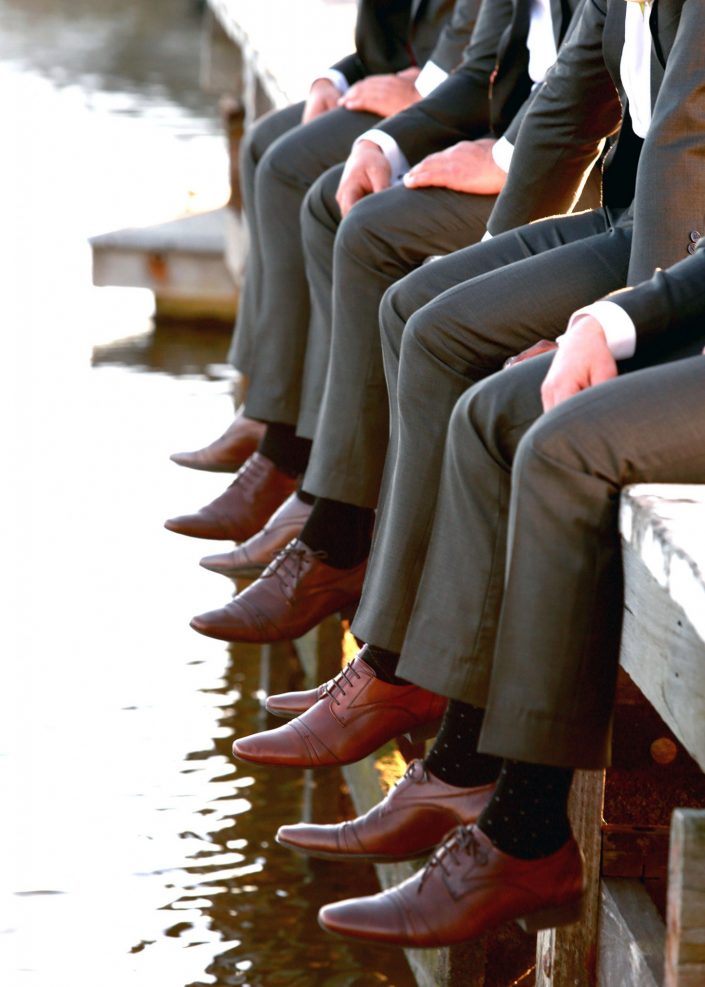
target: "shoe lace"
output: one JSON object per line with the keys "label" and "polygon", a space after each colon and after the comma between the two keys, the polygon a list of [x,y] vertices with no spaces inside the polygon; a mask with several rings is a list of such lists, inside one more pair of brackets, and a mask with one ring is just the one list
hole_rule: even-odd
{"label": "shoe lace", "polygon": [[336,697],[335,692],[337,690],[341,696],[345,696],[346,688],[353,688],[355,683],[351,677],[354,676],[356,680],[362,677],[355,667],[354,659],[341,669],[341,671],[324,685],[324,691],[337,705],[341,705],[340,700]]}
{"label": "shoe lace", "polygon": [[231,487],[236,484],[245,491],[253,487],[258,484],[263,470],[263,464],[257,457],[250,457],[245,462],[237,471],[231,484]]}
{"label": "shoe lace", "polygon": [[325,552],[310,550],[294,539],[278,553],[260,576],[261,579],[275,577],[280,581],[282,593],[289,603],[293,603],[299,579],[306,561],[313,559],[323,559],[327,556]]}
{"label": "shoe lace", "polygon": [[451,868],[459,866],[461,854],[474,857],[482,866],[488,862],[488,854],[477,839],[474,832],[474,827],[457,826],[440,845],[429,859],[424,868],[417,891],[420,892],[425,882],[435,869],[439,868],[446,876],[450,876]]}
{"label": "shoe lace", "polygon": [[413,759],[408,765],[402,777],[396,781],[387,794],[387,796],[380,805],[384,814],[390,806],[387,797],[407,779],[416,776],[420,771],[419,783],[423,784],[429,781],[429,773],[423,761],[419,759]]}

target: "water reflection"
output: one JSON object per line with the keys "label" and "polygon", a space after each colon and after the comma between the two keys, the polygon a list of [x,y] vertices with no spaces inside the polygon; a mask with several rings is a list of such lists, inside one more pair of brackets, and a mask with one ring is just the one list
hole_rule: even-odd
{"label": "water reflection", "polygon": [[[0,625],[0,792],[0,982],[5,987],[175,987],[212,984],[327,986],[410,983],[397,952],[351,948],[322,934],[314,921],[318,906],[366,880],[366,875],[299,859],[273,844],[274,828],[301,815],[303,776],[242,768],[230,759],[230,738],[262,724],[260,655],[200,638],[188,628],[188,617],[225,601],[227,582],[197,567],[198,558],[217,546],[176,537],[162,529],[163,517],[211,500],[222,488],[223,478],[180,470],[168,461],[168,452],[204,442],[226,423],[232,411],[229,380],[207,370],[221,363],[228,339],[214,332],[151,332],[149,299],[143,293],[91,288],[87,236],[105,229],[166,219],[197,204],[216,205],[225,198],[227,170],[217,120],[195,87],[193,8],[184,0],[148,4],[0,0],[0,113],[12,138],[13,153],[0,156],[5,235],[0,241],[4,354],[0,423],[4,481],[0,486],[2,610]],[[181,33],[159,18],[167,10],[179,20]],[[285,655],[280,666],[286,680],[291,668]]]}

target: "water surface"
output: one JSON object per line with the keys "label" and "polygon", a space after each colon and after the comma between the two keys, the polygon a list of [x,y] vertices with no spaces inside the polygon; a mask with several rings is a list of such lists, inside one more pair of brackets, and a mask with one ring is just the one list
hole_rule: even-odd
{"label": "water surface", "polygon": [[258,649],[232,649],[200,637],[188,628],[189,616],[226,602],[230,584],[196,565],[200,556],[220,546],[177,537],[161,528],[164,517],[205,504],[224,487],[224,478],[181,470],[168,461],[168,452],[206,442],[226,424],[232,411],[229,380],[218,373],[227,348],[227,334],[189,328],[152,330],[150,296],[141,291],[91,288],[87,236],[117,227],[154,222],[221,203],[227,195],[225,154],[216,113],[197,85],[197,25],[195,8],[184,0],[139,5],[113,0],[0,0],[0,111],[5,137],[0,163],[2,206],[0,315],[3,339],[0,500],[2,603],[0,630],[0,983],[5,987],[165,987],[216,984],[342,987],[412,982],[396,951],[353,948],[320,932],[314,918],[320,904],[366,886],[368,872],[306,862],[272,843],[276,825],[301,817],[304,774],[248,769],[230,758],[231,737],[267,726],[261,703],[265,682]]}

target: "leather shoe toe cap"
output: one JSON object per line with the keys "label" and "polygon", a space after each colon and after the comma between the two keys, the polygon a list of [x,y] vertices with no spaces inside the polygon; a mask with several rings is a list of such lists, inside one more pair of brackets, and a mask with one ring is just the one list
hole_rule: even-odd
{"label": "leather shoe toe cap", "polygon": [[173,532],[193,537],[221,539],[227,537],[222,528],[220,522],[202,513],[182,515],[164,521],[164,527]]}
{"label": "leather shoe toe cap", "polygon": [[342,937],[382,942],[390,944],[408,944],[409,937],[404,914],[397,904],[396,897],[392,892],[385,892],[368,898],[349,899],[324,906],[319,912],[318,917],[319,925],[326,931]]}
{"label": "leather shoe toe cap", "polygon": [[192,628],[202,634],[221,640],[248,643],[260,643],[277,640],[276,631],[266,618],[244,602],[236,598],[225,607],[194,616],[189,624]]}

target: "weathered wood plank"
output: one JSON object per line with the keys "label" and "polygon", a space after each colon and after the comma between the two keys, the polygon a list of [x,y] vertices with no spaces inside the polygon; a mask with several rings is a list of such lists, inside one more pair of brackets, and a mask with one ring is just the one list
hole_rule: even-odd
{"label": "weathered wood plank", "polygon": [[539,933],[537,941],[536,972],[536,987],[594,987],[596,980],[596,945],[599,910],[599,895],[602,805],[604,786],[604,771],[578,771],[575,776],[570,796],[569,811],[574,834],[582,849],[585,858],[587,897],[583,918],[580,923]]}
{"label": "weathered wood plank", "polygon": [[705,982],[705,810],[677,810],[673,813],[669,865],[669,888],[667,916],[665,987],[701,987]]}
{"label": "weathered wood plank", "polygon": [[649,571],[633,546],[625,543],[623,549],[625,580],[625,606],[621,661],[622,665],[670,728],[701,767],[705,770],[705,731],[701,728],[705,718],[705,646],[682,608],[671,599],[668,592]]}
{"label": "weathered wood plank", "polygon": [[705,515],[705,484],[641,484],[625,488],[621,494],[620,527],[624,538],[640,556],[650,573],[684,612],[701,641],[705,643],[705,526],[702,522]]}
{"label": "weathered wood plank", "polygon": [[664,958],[665,926],[641,882],[636,880],[611,878],[603,881],[601,887],[597,981],[600,987],[610,987],[614,984],[623,987],[662,987]]}

